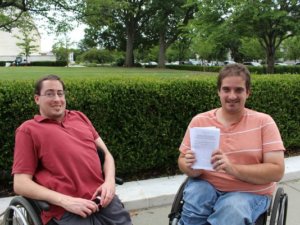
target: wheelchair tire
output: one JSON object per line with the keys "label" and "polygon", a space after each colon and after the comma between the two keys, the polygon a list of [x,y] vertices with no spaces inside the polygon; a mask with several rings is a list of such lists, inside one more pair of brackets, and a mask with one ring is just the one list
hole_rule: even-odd
{"label": "wheelchair tire", "polygon": [[264,212],[266,213],[261,214],[257,220],[255,221],[255,225],[266,225],[268,214],[268,212]]}
{"label": "wheelchair tire", "polygon": [[183,191],[186,184],[188,180],[188,177],[181,185],[175,196],[175,200],[173,202],[171,209],[171,211],[168,217],[169,217],[169,225],[177,225],[178,222],[181,216],[181,214],[183,203]]}
{"label": "wheelchair tire", "polygon": [[42,223],[39,216],[34,209],[30,203],[24,198],[20,196],[17,196],[12,199],[8,208],[4,216],[4,225],[42,225]]}
{"label": "wheelchair tire", "polygon": [[283,188],[279,187],[276,192],[275,199],[274,197],[273,205],[271,213],[270,221],[270,225],[285,225],[286,223],[287,212],[288,202],[288,197],[284,192]]}

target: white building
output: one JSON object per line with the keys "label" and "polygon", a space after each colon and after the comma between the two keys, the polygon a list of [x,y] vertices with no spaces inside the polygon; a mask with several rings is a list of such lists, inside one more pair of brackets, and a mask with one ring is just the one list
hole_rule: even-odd
{"label": "white building", "polygon": [[[22,36],[21,32],[16,28],[14,28],[11,33],[0,30],[0,61],[9,61],[11,62],[15,60],[17,56],[21,55],[22,51],[22,49],[16,44],[21,42],[23,42],[16,37],[17,36]],[[55,56],[51,53],[41,53],[41,38],[39,33],[37,29],[33,29],[32,32],[31,36],[34,36],[35,41],[31,44],[37,46],[35,51],[33,51],[31,55],[30,53],[29,60],[30,62],[35,61],[56,61]]]}

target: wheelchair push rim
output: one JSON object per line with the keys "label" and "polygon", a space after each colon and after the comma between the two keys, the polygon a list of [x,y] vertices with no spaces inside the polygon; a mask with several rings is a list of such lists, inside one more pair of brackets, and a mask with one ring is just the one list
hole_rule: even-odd
{"label": "wheelchair push rim", "polygon": [[36,212],[30,203],[24,198],[20,196],[17,196],[12,199],[8,208],[4,216],[4,225],[42,225],[41,221],[38,214]]}
{"label": "wheelchair push rim", "polygon": [[271,225],[285,225],[286,223],[287,212],[288,204],[288,197],[286,193],[285,194],[283,188],[279,187],[277,191],[275,197],[271,213],[270,224]]}
{"label": "wheelchair push rim", "polygon": [[178,222],[181,216],[181,213],[183,205],[183,191],[186,184],[188,180],[188,177],[181,185],[175,196],[175,199],[172,205],[171,210],[168,216],[169,218],[169,225],[177,225]]}

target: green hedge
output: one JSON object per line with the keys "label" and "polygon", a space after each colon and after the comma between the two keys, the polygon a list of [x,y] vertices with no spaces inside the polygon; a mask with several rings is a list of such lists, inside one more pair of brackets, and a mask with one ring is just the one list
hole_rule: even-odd
{"label": "green hedge", "polygon": [[166,65],[166,68],[172,69],[183,70],[197,71],[208,72],[219,72],[222,67],[220,66],[208,66],[192,65],[188,65],[190,64],[184,65],[184,64],[182,65]]}
{"label": "green hedge", "polygon": [[[36,61],[32,62],[28,64],[23,64],[19,66],[43,66],[58,67],[62,67],[67,65],[67,62],[65,61]],[[7,61],[0,61],[0,66],[5,66]]]}
{"label": "green hedge", "polygon": [[[198,79],[190,80],[179,79],[154,81],[149,79],[113,80],[66,80],[68,91],[67,100],[69,109],[74,109],[82,111],[89,117],[115,157],[118,174],[125,178],[132,178],[139,174],[157,171],[162,175],[173,173],[177,168],[178,148],[188,124],[193,116],[197,114],[219,106],[219,101],[216,91],[216,76],[206,76]],[[293,75],[277,76],[254,76],[253,83],[253,93],[249,99],[247,106],[270,114],[277,121],[287,149],[300,149],[300,110],[299,106],[300,100],[300,77]],[[11,81],[0,82],[0,128],[1,132],[0,147],[0,170],[10,170],[12,162],[14,141],[14,130],[25,120],[30,119],[38,111],[33,99],[33,82]]]}
{"label": "green hedge", "polygon": [[[170,69],[185,70],[198,71],[209,72],[219,72],[222,67],[220,66],[208,66],[190,65],[168,65],[165,67]],[[292,65],[290,66],[274,66],[274,73],[277,74],[300,74],[300,66]],[[266,66],[257,66],[259,67],[253,66],[247,66],[249,70],[252,74],[266,74],[267,69]]]}
{"label": "green hedge", "polygon": [[31,66],[45,66],[56,67],[60,67],[67,66],[67,62],[65,61],[33,61],[35,62],[31,62],[30,65]]}

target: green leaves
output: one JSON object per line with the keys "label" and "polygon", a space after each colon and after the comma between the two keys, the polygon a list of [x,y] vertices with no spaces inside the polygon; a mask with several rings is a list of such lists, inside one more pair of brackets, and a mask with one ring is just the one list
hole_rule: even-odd
{"label": "green leaves", "polygon": [[[212,75],[186,79],[167,79],[140,78],[122,79],[112,78],[94,79],[65,79],[68,92],[67,99],[68,108],[83,111],[90,119],[114,156],[118,175],[126,179],[135,177],[136,174],[149,173],[153,170],[163,175],[176,171],[177,165],[178,149],[191,118],[197,114],[220,106],[216,85],[216,77]],[[270,114],[277,123],[287,149],[299,148],[300,138],[299,126],[300,122],[300,82],[299,75],[279,75],[273,76],[253,75],[252,93],[247,103],[247,107]],[[14,142],[14,131],[22,122],[33,117],[37,112],[37,107],[33,100],[33,81],[6,81],[0,83],[0,129],[1,133],[0,146],[0,170],[9,170],[11,166]]]}

